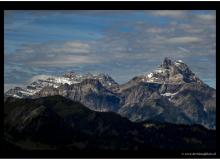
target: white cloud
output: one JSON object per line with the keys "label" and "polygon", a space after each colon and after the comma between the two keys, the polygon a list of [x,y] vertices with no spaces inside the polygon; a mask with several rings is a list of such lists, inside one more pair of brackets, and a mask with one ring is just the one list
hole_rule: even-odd
{"label": "white cloud", "polygon": [[21,62],[29,64],[40,65],[40,64],[44,65],[48,64],[55,64],[56,61],[59,65],[63,64],[67,64],[74,63],[72,64],[87,63],[91,63],[95,61],[90,57],[93,56],[91,46],[89,43],[78,41],[67,41],[61,42],[63,41],[59,41],[57,42],[52,42],[35,44],[23,46],[23,47],[18,49],[13,55],[13,56],[8,57],[10,61],[14,61]]}
{"label": "white cloud", "polygon": [[182,47],[179,47],[177,48],[184,52],[190,53],[191,52],[187,49]]}
{"label": "white cloud", "polygon": [[193,33],[199,33],[205,30],[203,29],[205,28],[202,28],[197,25],[190,23],[192,24],[188,24],[185,23],[181,24],[176,24],[176,27],[186,32]]}
{"label": "white cloud", "polygon": [[55,54],[58,53],[58,54],[61,53],[89,53],[91,48],[89,44],[84,42],[72,41],[66,41],[68,42],[64,42],[59,44],[58,45],[54,43],[50,44],[46,44],[47,46],[48,51]]}
{"label": "white cloud", "polygon": [[197,15],[198,18],[202,20],[209,21],[213,21],[217,18],[216,17],[215,15],[205,14],[201,14],[203,15]]}
{"label": "white cloud", "polygon": [[152,14],[156,16],[165,16],[175,18],[184,17],[185,16],[187,12],[183,10],[157,10],[155,11],[151,11],[151,15]]}
{"label": "white cloud", "polygon": [[197,37],[183,36],[185,37],[176,37],[170,38],[165,40],[165,43],[174,44],[181,44],[196,43],[200,42],[203,40],[201,38]]}
{"label": "white cloud", "polygon": [[43,66],[53,66],[58,67],[69,66],[73,66],[81,64],[92,64],[97,63],[100,61],[95,57],[91,56],[87,55],[89,56],[81,55],[63,55],[61,56],[60,56],[53,58],[50,60],[43,60],[31,62],[32,65]]}
{"label": "white cloud", "polygon": [[147,29],[147,32],[154,33],[161,33],[162,31],[162,29],[160,28],[151,28]]}
{"label": "white cloud", "polygon": [[77,42],[71,41],[70,42],[66,42],[58,47],[52,49],[52,51],[56,52],[75,53],[89,53],[90,51],[90,45],[86,43],[81,42]]}

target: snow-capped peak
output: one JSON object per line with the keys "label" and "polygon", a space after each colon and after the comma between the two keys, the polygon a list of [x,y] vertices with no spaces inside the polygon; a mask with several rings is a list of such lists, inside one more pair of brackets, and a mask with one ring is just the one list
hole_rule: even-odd
{"label": "snow-capped peak", "polygon": [[148,78],[152,78],[153,77],[153,73],[149,73],[147,76]]}
{"label": "snow-capped peak", "polygon": [[185,63],[181,60],[178,60],[175,62],[180,63]]}
{"label": "snow-capped peak", "polygon": [[194,81],[200,81],[195,75],[183,61],[181,60],[172,61],[171,59],[167,58],[165,58],[162,64],[156,69],[154,71],[144,75],[141,77],[141,81],[143,82],[158,83],[186,83]]}
{"label": "snow-capped peak", "polygon": [[45,87],[50,87],[57,88],[64,84],[72,85],[73,84],[77,84],[82,82],[87,79],[96,79],[104,86],[108,88],[114,87],[118,85],[111,77],[106,74],[95,74],[87,73],[82,75],[71,71],[71,72],[66,73],[62,76],[58,76],[42,75],[34,76],[29,82],[30,84],[25,88],[20,88],[16,87],[6,92],[6,96],[7,95],[19,98],[28,97],[34,95],[39,92]]}

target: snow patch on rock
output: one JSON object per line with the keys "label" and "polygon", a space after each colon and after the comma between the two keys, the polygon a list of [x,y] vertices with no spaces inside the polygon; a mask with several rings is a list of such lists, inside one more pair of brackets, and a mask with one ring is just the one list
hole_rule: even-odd
{"label": "snow patch on rock", "polygon": [[147,75],[148,78],[152,78],[153,77],[153,73],[151,73]]}

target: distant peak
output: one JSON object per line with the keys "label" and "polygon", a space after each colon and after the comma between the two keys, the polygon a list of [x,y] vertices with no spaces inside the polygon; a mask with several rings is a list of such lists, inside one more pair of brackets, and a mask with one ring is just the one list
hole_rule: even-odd
{"label": "distant peak", "polygon": [[165,57],[164,60],[164,62],[172,62],[171,58],[167,57]]}

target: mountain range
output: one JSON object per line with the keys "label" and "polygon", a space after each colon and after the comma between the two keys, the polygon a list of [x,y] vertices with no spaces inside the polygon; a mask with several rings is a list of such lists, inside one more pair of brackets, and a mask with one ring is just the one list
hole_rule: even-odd
{"label": "mountain range", "polygon": [[11,96],[17,98],[28,98],[33,99],[50,96],[59,95],[80,103],[92,110],[102,112],[114,112],[135,122],[141,122],[147,120],[151,120],[179,124],[199,124],[211,129],[216,129],[216,91],[214,88],[210,87],[197,77],[182,60],[173,61],[166,57],[161,64],[153,72],[137,76],[126,83],[122,84],[118,84],[108,74],[99,74],[95,75],[90,73],[82,75],[72,72],[65,73],[63,76],[48,76],[40,77],[32,82],[25,88],[16,87],[7,91],[4,96]]}

